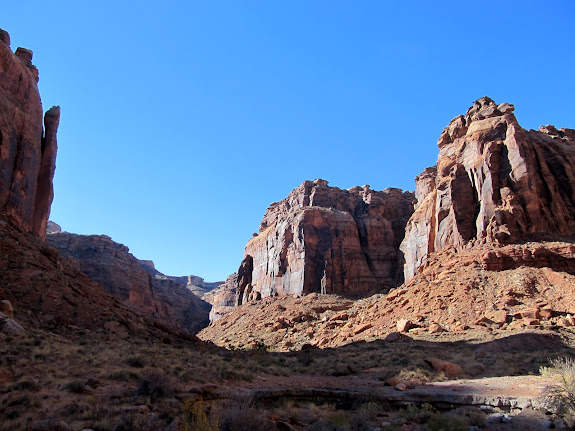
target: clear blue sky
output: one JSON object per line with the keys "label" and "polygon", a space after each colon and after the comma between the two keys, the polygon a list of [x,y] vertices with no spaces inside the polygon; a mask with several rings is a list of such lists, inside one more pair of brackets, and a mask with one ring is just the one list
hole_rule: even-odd
{"label": "clear blue sky", "polygon": [[170,275],[196,274],[210,281],[221,280],[238,268],[245,246],[271,202],[280,200],[305,179],[323,178],[341,189],[369,183],[373,189],[392,187],[414,190],[414,177],[437,159],[436,138],[453,117],[466,111],[473,101],[486,95],[498,102],[514,103],[520,124],[529,129],[545,124],[575,128],[575,1],[339,1],[335,0],[187,1],[16,1],[3,3],[0,26],[11,34],[13,51],[19,46],[32,49],[40,74],[40,88],[45,109],[58,103],[62,108],[52,219],[72,233],[105,234],[128,246],[137,258],[154,260],[159,270]]}

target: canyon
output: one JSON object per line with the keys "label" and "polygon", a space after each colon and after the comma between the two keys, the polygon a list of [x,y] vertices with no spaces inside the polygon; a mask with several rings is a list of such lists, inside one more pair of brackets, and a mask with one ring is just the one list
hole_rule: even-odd
{"label": "canyon", "polygon": [[208,324],[211,305],[197,296],[192,290],[192,286],[197,292],[207,291],[221,283],[205,283],[201,277],[194,276],[178,277],[168,277],[156,270],[152,261],[140,261],[129,252],[129,248],[114,241],[106,235],[80,235],[60,231],[52,224],[51,231],[46,238],[47,245],[58,250],[59,255],[74,267],[98,283],[109,293],[116,298],[135,308],[168,327],[173,327],[193,333],[198,332]]}
{"label": "canyon", "polygon": [[[540,393],[553,378],[537,376],[549,357],[569,356],[575,343],[575,177],[575,131],[547,125],[537,131],[520,128],[512,105],[483,98],[449,123],[438,140],[439,161],[416,177],[416,194],[392,188],[378,191],[367,185],[344,189],[330,186],[326,180],[305,181],[284,199],[269,206],[255,236],[247,243],[239,270],[222,283],[207,283],[199,276],[167,276],[157,270],[152,260],[138,260],[127,248],[105,235],[81,235],[64,232],[50,219],[60,108],[52,107],[44,116],[37,85],[39,75],[28,49],[11,50],[9,33],[0,29],[0,406],[0,428],[38,431],[82,429],[186,429],[211,420],[213,411],[235,424],[261,422],[247,429],[300,431],[330,427],[331,409],[350,411],[346,424],[361,420],[365,427],[421,427],[421,412],[441,418],[445,410],[470,409],[484,421],[465,425],[499,428],[509,417],[538,429],[544,426],[560,428],[567,424]],[[407,403],[418,411],[416,419],[401,412]],[[377,413],[368,419],[359,414],[368,407]],[[287,406],[261,414],[270,403]]]}

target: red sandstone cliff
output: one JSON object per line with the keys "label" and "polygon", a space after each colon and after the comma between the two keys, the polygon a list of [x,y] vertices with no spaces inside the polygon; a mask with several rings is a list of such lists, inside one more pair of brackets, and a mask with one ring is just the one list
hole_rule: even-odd
{"label": "red sandstone cliff", "polygon": [[38,71],[32,63],[32,51],[18,48],[14,54],[10,49],[10,39],[8,33],[0,29],[0,210],[15,224],[28,231],[31,231],[44,238],[53,195],[52,179],[54,174],[57,145],[56,138],[60,112],[59,107],[52,107],[43,118],[42,106],[37,85]]}
{"label": "red sandstone cliff", "polygon": [[47,244],[57,249],[62,257],[67,258],[70,263],[93,280],[97,282],[109,293],[128,304],[136,307],[147,315],[167,326],[176,327],[195,333],[207,325],[210,305],[196,296],[192,291],[176,281],[177,277],[167,277],[157,271],[149,264],[144,264],[130,253],[128,247],[113,241],[110,237],[103,235],[80,235],[63,232],[57,232],[47,235]]}
{"label": "red sandstone cliff", "polygon": [[536,131],[522,129],[513,114],[514,106],[505,103],[500,105],[485,97],[474,103],[464,116],[457,116],[445,129],[437,142],[440,149],[437,165],[427,169],[417,177],[417,202],[415,212],[409,221],[401,249],[405,256],[405,279],[410,280],[433,253],[450,246],[461,247],[476,247],[486,244],[500,245],[531,240],[564,240],[575,234],[575,131],[570,129],[557,129],[552,126],[545,126]]}
{"label": "red sandstone cliff", "polygon": [[332,293],[360,296],[372,292],[389,290],[402,282],[401,266],[403,262],[398,250],[404,235],[405,225],[413,210],[413,194],[396,189],[375,191],[366,186],[344,190],[329,186],[326,180],[305,181],[290,193],[287,198],[269,207],[263,220],[258,234],[247,243],[242,264],[238,272],[237,293],[237,304],[253,299],[285,294]]}

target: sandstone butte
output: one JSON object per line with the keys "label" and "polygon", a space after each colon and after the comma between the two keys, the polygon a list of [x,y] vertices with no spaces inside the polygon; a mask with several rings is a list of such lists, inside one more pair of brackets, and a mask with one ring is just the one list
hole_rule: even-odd
{"label": "sandstone butte", "polygon": [[398,248],[404,234],[405,224],[412,212],[414,196],[396,189],[375,191],[366,186],[344,190],[329,186],[326,180],[305,181],[290,193],[288,197],[280,202],[272,204],[267,210],[257,235],[248,242],[245,251],[245,256],[238,272],[237,301],[238,305],[251,299],[277,295],[318,293],[365,294],[389,289],[402,283],[402,264]]}
{"label": "sandstone butte", "polygon": [[[305,190],[330,189],[325,182],[305,183],[279,204],[271,204],[258,235],[249,242],[236,279],[232,278],[216,292],[210,317],[212,322],[230,314],[201,333],[200,337],[236,347],[257,339],[289,349],[309,343],[329,347],[372,337],[384,337],[401,326],[407,331],[459,331],[465,328],[494,324],[505,329],[541,324],[570,326],[575,308],[575,247],[573,243],[575,203],[575,130],[543,126],[538,131],[521,129],[513,113],[514,107],[506,103],[499,105],[486,97],[475,102],[465,115],[454,118],[440,136],[438,163],[417,176],[416,203],[408,221],[397,216],[395,226],[402,224],[405,232],[395,230],[394,241],[388,242],[380,255],[376,246],[371,256],[395,256],[403,261],[394,267],[387,262],[387,268],[403,268],[404,276],[378,278],[385,282],[375,285],[384,292],[404,279],[404,284],[384,295],[375,295],[352,305],[344,300],[338,307],[348,310],[344,319],[316,312],[316,308],[327,310],[319,297],[294,304],[277,306],[275,301],[263,301],[261,314],[254,300],[278,293],[347,293],[343,285],[366,295],[373,286],[367,277],[356,277],[353,281],[314,274],[307,285],[301,281],[304,266],[320,269],[325,261],[307,254],[306,244],[300,245],[299,260],[294,253],[280,253],[282,232],[299,232],[288,224],[302,219],[308,204]],[[366,274],[358,259],[345,259],[346,274]],[[297,276],[288,280],[290,287],[301,285],[298,289],[280,289],[288,272]],[[330,213],[331,200],[325,199],[318,213]],[[281,329],[297,333],[297,337],[276,336]],[[335,281],[333,290],[322,289],[323,280]],[[247,321],[252,313],[254,322],[261,318],[261,329]],[[292,318],[291,314],[308,316],[301,321]],[[333,189],[330,196],[346,192]],[[234,305],[248,304],[234,312]],[[525,310],[532,310],[532,321]],[[327,319],[330,328],[321,323]],[[341,219],[355,219],[350,215]]]}
{"label": "sandstone butte", "polygon": [[405,258],[405,278],[408,282],[433,252],[452,246],[456,248],[480,246],[484,244],[502,245],[530,241],[571,239],[575,231],[575,131],[571,129],[557,129],[552,126],[543,126],[538,131],[522,129],[513,113],[514,106],[506,103],[498,105],[491,99],[484,97],[474,103],[465,114],[454,118],[441,134],[438,144],[440,150],[436,166],[427,169],[416,178],[417,202],[415,211],[408,223],[404,240],[400,248]]}

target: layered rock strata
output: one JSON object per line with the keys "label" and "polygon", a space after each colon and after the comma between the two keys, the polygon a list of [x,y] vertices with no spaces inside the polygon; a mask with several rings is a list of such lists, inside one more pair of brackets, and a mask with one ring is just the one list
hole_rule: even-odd
{"label": "layered rock strata", "polygon": [[431,253],[450,247],[473,247],[489,244],[501,245],[533,240],[564,240],[573,236],[575,232],[575,130],[545,126],[536,131],[522,129],[513,113],[514,106],[506,103],[498,105],[491,99],[484,97],[473,104],[466,114],[454,118],[439,137],[438,145],[440,150],[437,165],[427,169],[417,177],[417,207],[409,221],[401,248],[405,258],[404,277],[409,281],[427,261]]}
{"label": "layered rock strata", "polygon": [[59,123],[60,107],[52,107],[44,116],[37,84],[38,80],[38,71],[32,63],[32,51],[19,47],[14,54],[10,48],[10,39],[7,32],[0,30],[0,210],[15,224],[44,238],[53,195],[53,179],[57,146],[56,134]]}
{"label": "layered rock strata", "polygon": [[238,305],[253,299],[285,294],[336,293],[359,296],[372,292],[388,290],[402,282],[402,257],[399,252],[399,245],[403,238],[406,223],[413,210],[414,194],[396,189],[377,191],[371,190],[369,186],[357,187],[346,190],[328,186],[327,180],[314,180],[305,182],[290,193],[288,197],[280,202],[271,204],[264,217],[257,235],[249,241],[245,249],[244,259],[239,269],[236,294]]}
{"label": "layered rock strata", "polygon": [[210,305],[198,297],[186,287],[153,269],[149,264],[145,265],[130,253],[128,247],[113,241],[110,237],[103,235],[80,235],[63,232],[56,232],[47,236],[47,244],[57,249],[62,257],[66,258],[72,265],[98,283],[113,296],[141,310],[147,315],[167,326],[175,327],[195,333],[208,324]]}

